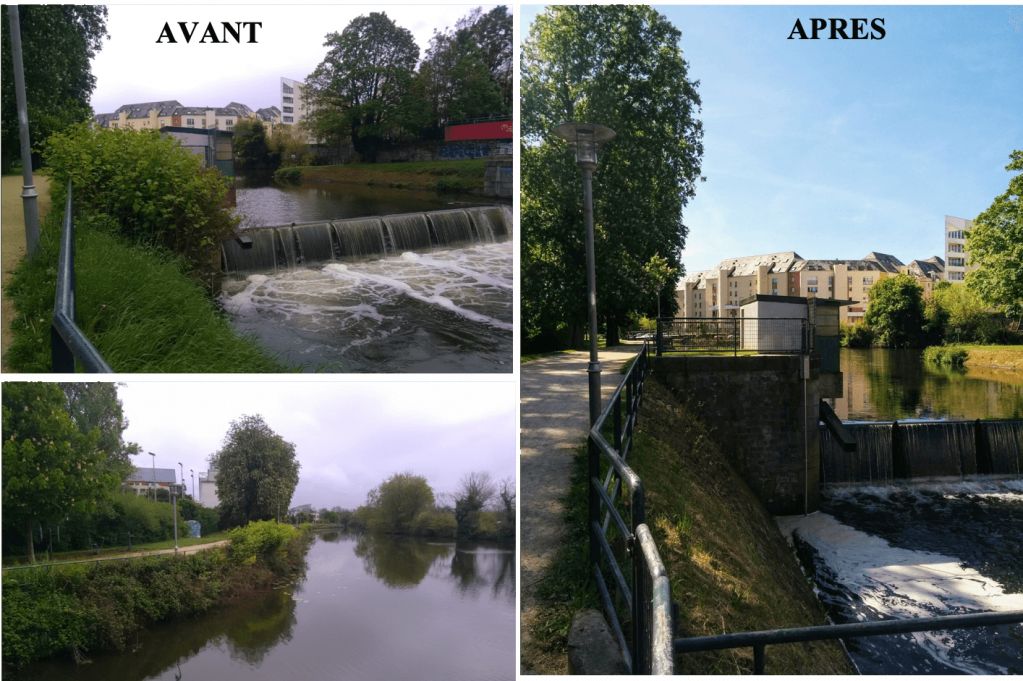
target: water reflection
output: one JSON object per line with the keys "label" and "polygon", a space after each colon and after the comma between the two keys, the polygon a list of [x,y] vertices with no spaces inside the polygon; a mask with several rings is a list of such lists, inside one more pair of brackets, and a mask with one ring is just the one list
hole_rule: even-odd
{"label": "water reflection", "polygon": [[411,588],[416,586],[429,574],[431,565],[436,561],[448,557],[454,549],[454,544],[429,543],[424,541],[412,541],[404,537],[378,536],[366,534],[359,536],[355,548],[355,554],[362,558],[365,571],[391,588]]}
{"label": "water reflection", "polygon": [[1023,375],[1017,372],[995,370],[958,372],[937,369],[926,364],[918,350],[842,349],[841,354],[841,367],[843,374],[843,397],[831,401],[838,416],[844,420],[874,420],[920,418],[964,419],[1023,418]]}

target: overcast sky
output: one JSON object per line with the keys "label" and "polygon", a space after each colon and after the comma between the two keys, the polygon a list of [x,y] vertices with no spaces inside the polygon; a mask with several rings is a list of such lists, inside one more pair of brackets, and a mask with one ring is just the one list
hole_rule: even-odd
{"label": "overcast sky", "polygon": [[[117,389],[129,424],[125,438],[156,454],[156,468],[177,468],[180,460],[191,491],[190,470],[207,471],[207,457],[220,448],[232,420],[246,414],[260,414],[273,430],[294,445],[301,466],[300,479],[291,505],[310,504],[317,508],[340,506],[351,509],[365,502],[366,493],[393,473],[411,471],[427,478],[437,494],[454,492],[464,473],[483,470],[496,479],[514,478],[516,470],[516,394],[513,382],[444,381],[416,382],[345,381],[249,382],[222,380],[210,382],[159,382],[129,381]],[[153,459],[146,453],[133,457],[137,466],[151,467]]]}
{"label": "overcast sky", "polygon": [[[108,5],[108,38],[93,62],[92,71],[97,80],[91,103],[95,113],[110,113],[123,104],[176,99],[186,106],[223,106],[234,100],[256,109],[280,104],[280,76],[303,80],[325,57],[324,38],[330,32],[341,32],[354,17],[382,10],[397,24],[411,31],[423,54],[434,31],[448,28],[478,5],[490,10],[494,5],[468,4],[418,5],[377,4],[373,5]],[[263,22],[257,31],[258,44],[195,44],[208,22]],[[182,41],[177,21],[199,22],[198,34],[187,44]],[[171,22],[178,44],[156,43],[166,22]]]}

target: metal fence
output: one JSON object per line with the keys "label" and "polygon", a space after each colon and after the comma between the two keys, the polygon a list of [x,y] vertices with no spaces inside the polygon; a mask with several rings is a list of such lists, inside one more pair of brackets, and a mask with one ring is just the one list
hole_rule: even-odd
{"label": "metal fence", "polygon": [[813,348],[813,326],[804,318],[772,318],[729,317],[725,318],[658,318],[655,339],[657,356],[667,353],[730,353],[737,356],[740,352],[763,354],[808,354]]}
{"label": "metal fence", "polygon": [[672,635],[670,586],[666,571],[645,521],[645,501],[642,481],[625,462],[631,448],[646,377],[649,372],[648,350],[645,344],[590,431],[588,439],[588,522],[591,566],[604,610],[631,674],[666,674],[672,671],[671,639]]}
{"label": "metal fence", "polygon": [[76,370],[76,359],[85,372],[98,373],[109,373],[113,370],[108,366],[96,349],[77,325],[75,319],[75,291],[74,238],[72,186],[69,181],[68,186],[58,265],[54,310],[51,323],[51,360],[53,372],[72,373]]}

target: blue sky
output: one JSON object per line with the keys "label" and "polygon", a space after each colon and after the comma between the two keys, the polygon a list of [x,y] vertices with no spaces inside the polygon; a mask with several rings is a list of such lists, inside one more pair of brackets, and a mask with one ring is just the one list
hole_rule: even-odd
{"label": "blue sky", "polygon": [[[943,254],[944,215],[973,218],[1007,187],[1009,151],[1023,148],[1023,7],[675,6],[657,6],[682,32],[682,45],[692,78],[700,80],[704,129],[703,182],[683,216],[690,230],[683,258],[688,273],[711,268],[722,258],[790,250],[808,258],[860,258],[872,250],[894,254],[903,261]],[[887,36],[881,41],[786,40],[797,17],[883,17]],[[540,7],[522,7],[522,39]]]}

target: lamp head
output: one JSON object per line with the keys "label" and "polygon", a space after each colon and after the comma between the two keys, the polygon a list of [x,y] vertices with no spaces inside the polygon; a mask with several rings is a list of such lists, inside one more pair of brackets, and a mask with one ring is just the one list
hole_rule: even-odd
{"label": "lamp head", "polygon": [[575,150],[576,162],[582,167],[595,168],[598,160],[598,146],[615,138],[615,132],[606,126],[597,124],[573,122],[565,122],[554,128],[554,134],[570,143]]}

